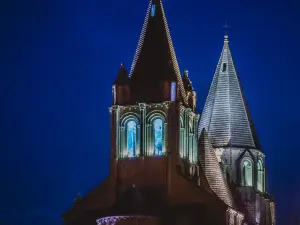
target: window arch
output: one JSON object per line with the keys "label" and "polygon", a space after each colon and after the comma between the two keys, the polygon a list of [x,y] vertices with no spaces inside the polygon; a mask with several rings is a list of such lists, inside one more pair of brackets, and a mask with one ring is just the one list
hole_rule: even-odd
{"label": "window arch", "polygon": [[243,181],[243,185],[246,186],[253,186],[253,168],[252,161],[248,160],[250,159],[245,159],[243,162],[242,167]]}
{"label": "window arch", "polygon": [[264,173],[263,164],[261,159],[259,159],[257,165],[257,187],[259,191],[263,192],[264,188]]}
{"label": "window arch", "polygon": [[153,134],[154,140],[154,155],[162,155],[163,151],[163,123],[162,119],[158,118],[153,121],[153,130],[154,136]]}
{"label": "window arch", "polygon": [[137,125],[135,121],[131,120],[127,123],[126,127],[127,131],[127,156],[130,157],[136,157],[137,139]]}

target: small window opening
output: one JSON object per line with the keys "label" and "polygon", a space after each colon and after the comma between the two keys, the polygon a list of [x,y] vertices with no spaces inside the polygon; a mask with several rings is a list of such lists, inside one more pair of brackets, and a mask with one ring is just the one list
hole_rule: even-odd
{"label": "small window opening", "polygon": [[113,96],[113,104],[116,104],[116,88],[114,84],[113,86],[113,91],[112,89],[113,94],[112,92]]}
{"label": "small window opening", "polygon": [[225,72],[227,68],[227,64],[225,63],[223,63],[222,66],[222,72]]}
{"label": "small window opening", "polygon": [[153,4],[151,8],[151,17],[154,17],[155,15],[155,11],[156,5]]}
{"label": "small window opening", "polygon": [[171,84],[171,101],[175,101],[176,99],[176,84],[177,83],[173,82]]}

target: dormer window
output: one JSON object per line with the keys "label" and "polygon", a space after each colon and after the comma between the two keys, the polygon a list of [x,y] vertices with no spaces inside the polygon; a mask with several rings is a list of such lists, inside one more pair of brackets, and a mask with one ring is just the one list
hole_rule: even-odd
{"label": "dormer window", "polygon": [[222,66],[222,72],[225,72],[227,68],[227,64],[225,63],[223,63]]}
{"label": "dormer window", "polygon": [[151,8],[151,17],[154,17],[155,16],[155,12],[156,6],[154,3]]}
{"label": "dormer window", "polygon": [[173,82],[171,84],[171,101],[175,101],[176,99],[176,84],[177,83]]}

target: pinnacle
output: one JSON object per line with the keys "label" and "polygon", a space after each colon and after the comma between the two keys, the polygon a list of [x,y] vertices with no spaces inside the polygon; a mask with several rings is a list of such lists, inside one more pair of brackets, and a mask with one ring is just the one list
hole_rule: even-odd
{"label": "pinnacle", "polygon": [[119,72],[114,82],[114,84],[122,85],[127,84],[129,83],[129,79],[128,74],[125,67],[123,63],[121,63]]}

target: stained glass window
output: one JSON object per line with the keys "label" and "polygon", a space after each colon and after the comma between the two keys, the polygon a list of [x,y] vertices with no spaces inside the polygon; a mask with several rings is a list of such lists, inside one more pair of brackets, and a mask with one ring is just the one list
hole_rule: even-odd
{"label": "stained glass window", "polygon": [[128,157],[135,157],[136,155],[136,132],[137,128],[136,123],[135,121],[131,121],[127,123],[127,143]]}
{"label": "stained glass window", "polygon": [[176,84],[177,83],[173,82],[171,84],[171,101],[175,101],[176,97]]}
{"label": "stained glass window", "polygon": [[263,167],[261,159],[259,159],[258,161],[257,168],[258,166],[257,179],[258,179],[257,182],[257,187],[259,191],[263,191],[264,181],[263,175],[264,177],[263,171]]}
{"label": "stained glass window", "polygon": [[163,129],[162,131],[163,121],[161,119],[157,119],[153,121],[154,131],[154,155],[162,155],[163,141]]}
{"label": "stained glass window", "polygon": [[155,15],[155,11],[156,5],[154,3],[151,8],[151,17],[154,17]]}
{"label": "stained glass window", "polygon": [[246,159],[243,163],[243,172],[244,186],[251,186],[253,185],[252,180],[253,180],[252,177],[253,177],[252,170],[252,165],[251,161],[247,160]]}

